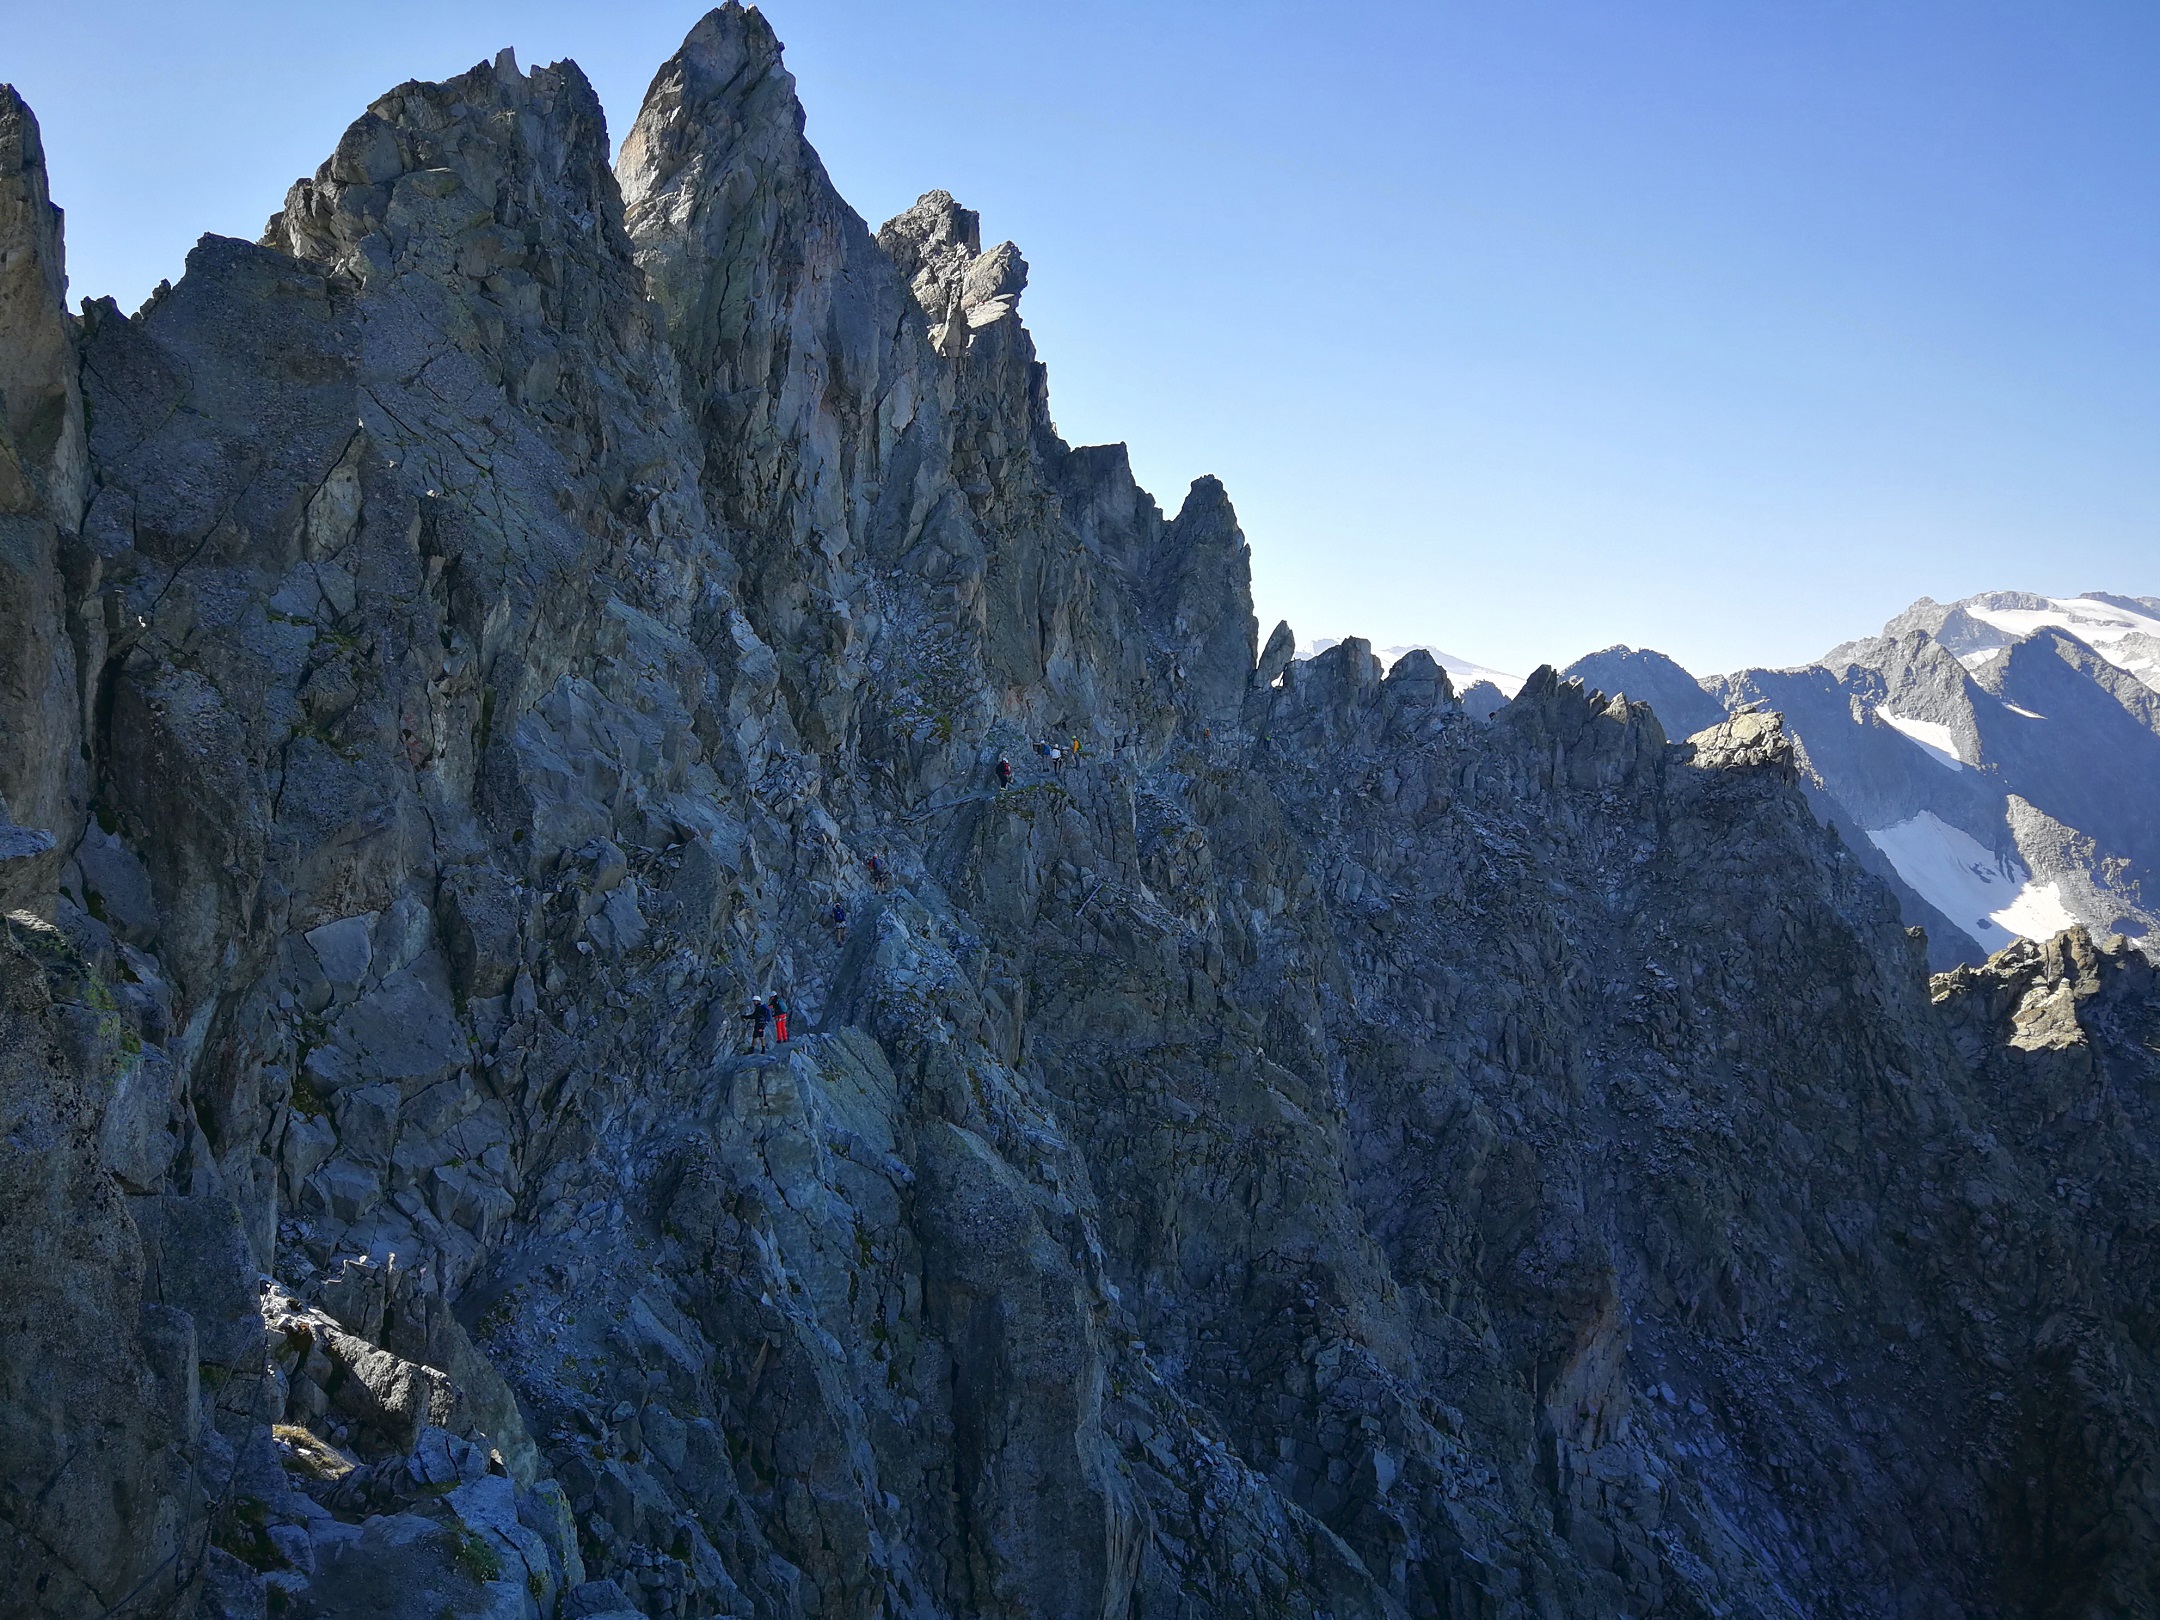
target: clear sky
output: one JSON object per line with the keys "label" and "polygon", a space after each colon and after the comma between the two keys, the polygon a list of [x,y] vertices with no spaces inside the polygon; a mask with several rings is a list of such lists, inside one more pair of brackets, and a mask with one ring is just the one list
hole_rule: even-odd
{"label": "clear sky", "polygon": [[[1515,672],[1621,641],[1665,649],[1699,672],[1804,661],[1907,604],[1994,588],[2160,593],[2160,7],[2147,0],[1490,0],[1348,5],[1010,0],[770,0],[819,147],[841,190],[873,224],[943,185],[1030,260],[1023,312],[1050,367],[1053,412],[1073,442],[1127,441],[1142,479],[1173,508],[1194,475],[1222,476],[1252,540],[1263,627],[1286,615],[1301,635],[1428,643]],[[204,230],[249,237],[372,97],[406,77],[445,77],[512,43],[525,63],[574,56],[597,85],[619,139],[649,79],[702,9],[694,4],[376,0],[368,6],[0,0],[0,70],[39,112],[69,233],[74,290],[136,305]]]}

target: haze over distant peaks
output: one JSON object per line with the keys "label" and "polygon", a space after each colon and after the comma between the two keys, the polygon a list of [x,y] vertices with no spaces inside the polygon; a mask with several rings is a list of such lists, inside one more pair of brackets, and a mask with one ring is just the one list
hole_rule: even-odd
{"label": "haze over distant peaks", "polygon": [[[2160,599],[2091,592],[2068,598],[2005,591],[1982,593],[1945,606],[1924,596],[1884,627],[1883,636],[1894,638],[1915,631],[1925,632],[1971,668],[1978,669],[2023,638],[2050,627],[2069,632],[2106,659],[2160,690]],[[1825,663],[1833,663],[1855,643],[1847,643],[1826,655]]]}

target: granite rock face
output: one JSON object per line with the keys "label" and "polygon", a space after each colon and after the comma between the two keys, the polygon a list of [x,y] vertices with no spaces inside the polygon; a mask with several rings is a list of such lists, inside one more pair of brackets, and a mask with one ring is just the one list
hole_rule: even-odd
{"label": "granite rock face", "polygon": [[37,120],[10,87],[0,87],[0,331],[7,339],[0,347],[0,903],[11,908],[34,902],[51,887],[61,858],[57,845],[82,819],[87,795],[81,746],[82,693],[74,686],[81,663],[69,606],[86,601],[97,585],[73,541],[83,503],[86,471],[82,405],[66,291],[60,211],[50,203]]}
{"label": "granite rock face", "polygon": [[[1810,811],[1795,744],[1775,714],[1743,714],[1675,743],[1649,709],[1543,672],[1482,719],[1422,652],[1382,667],[1359,640],[1300,661],[1287,625],[1260,644],[1236,514],[1212,478],[1165,515],[1115,448],[1063,444],[1019,309],[1026,265],[937,191],[874,235],[831,190],[765,20],[732,4],[704,18],[659,75],[613,169],[597,102],[577,69],[497,62],[379,99],[253,244],[208,237],[145,311],[60,307],[51,214],[12,215],[52,297],[1,304],[86,470],[23,487],[28,595],[58,677],[6,687],[7,733],[75,739],[21,794],[53,841],[24,867],[4,945],[0,1468],[12,1615],[1005,1616],[2058,1615],[2154,1613],[2153,965],[2077,931],[1932,981],[1890,893]],[[13,122],[23,193],[45,205],[28,114]],[[746,1014],[784,997],[785,1044]]]}

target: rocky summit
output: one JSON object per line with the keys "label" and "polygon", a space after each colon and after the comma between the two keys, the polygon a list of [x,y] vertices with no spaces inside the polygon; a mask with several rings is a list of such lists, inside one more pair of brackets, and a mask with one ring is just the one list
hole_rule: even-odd
{"label": "rocky summit", "polygon": [[30,110],[0,101],[0,1440],[0,1616],[572,1620],[695,1617],[2063,1617],[2153,1615],[2160,1606],[2160,981],[2138,946],[2074,928],[1935,977],[1886,884],[1810,807],[1782,719],[1755,708],[1675,742],[1649,707],[1540,672],[1488,716],[1466,710],[1436,661],[1257,634],[1238,519],[1211,478],[1166,514],[1113,447],[1065,445],[1022,317],[1028,266],[942,191],[872,233],[828,184],[767,22],[732,3],[696,24],[611,161],[601,108],[578,68],[496,62],[378,99],[251,243],[208,236],[142,311],[66,303],[61,231]]}

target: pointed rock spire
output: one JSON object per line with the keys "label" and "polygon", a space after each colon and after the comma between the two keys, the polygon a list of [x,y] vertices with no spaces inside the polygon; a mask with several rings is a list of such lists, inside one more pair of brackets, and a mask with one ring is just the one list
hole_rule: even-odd
{"label": "pointed rock spire", "polygon": [[1194,730],[1219,730],[1236,725],[1257,660],[1258,628],[1251,603],[1249,550],[1224,486],[1211,474],[1195,480],[1177,517],[1165,528],[1149,575],[1147,612],[1174,651],[1180,702]]}
{"label": "pointed rock spire", "polygon": [[11,87],[0,86],[0,521],[7,531],[0,547],[0,910],[35,904],[81,824],[87,789],[80,758],[75,649],[68,632],[59,560],[62,535],[77,530],[87,485],[84,421],[79,388],[74,324],[67,314],[61,211],[51,204],[38,121]]}
{"label": "pointed rock spire", "polygon": [[967,332],[987,326],[1014,312],[1027,280],[1028,268],[1018,249],[1009,240],[982,252],[979,215],[958,205],[949,192],[934,189],[879,229],[878,241],[895,263],[927,318],[934,345],[947,356],[963,351]]}
{"label": "pointed rock spire", "polygon": [[707,387],[738,388],[748,381],[725,376],[738,354],[755,369],[766,344],[759,325],[772,319],[787,278],[846,258],[866,229],[833,189],[815,152],[803,138],[804,116],[777,37],[759,11],[730,1],[704,15],[653,79],[616,162],[627,225],[654,296],[666,314],[671,344],[691,374]]}
{"label": "pointed rock spire", "polygon": [[1254,684],[1259,687],[1271,686],[1295,658],[1296,635],[1285,619],[1279,622],[1270,635],[1254,672]]}
{"label": "pointed rock spire", "polygon": [[84,494],[84,449],[72,327],[67,312],[62,213],[50,200],[39,125],[33,113],[10,86],[0,86],[0,401],[0,513],[49,513],[61,529],[74,530]]}

